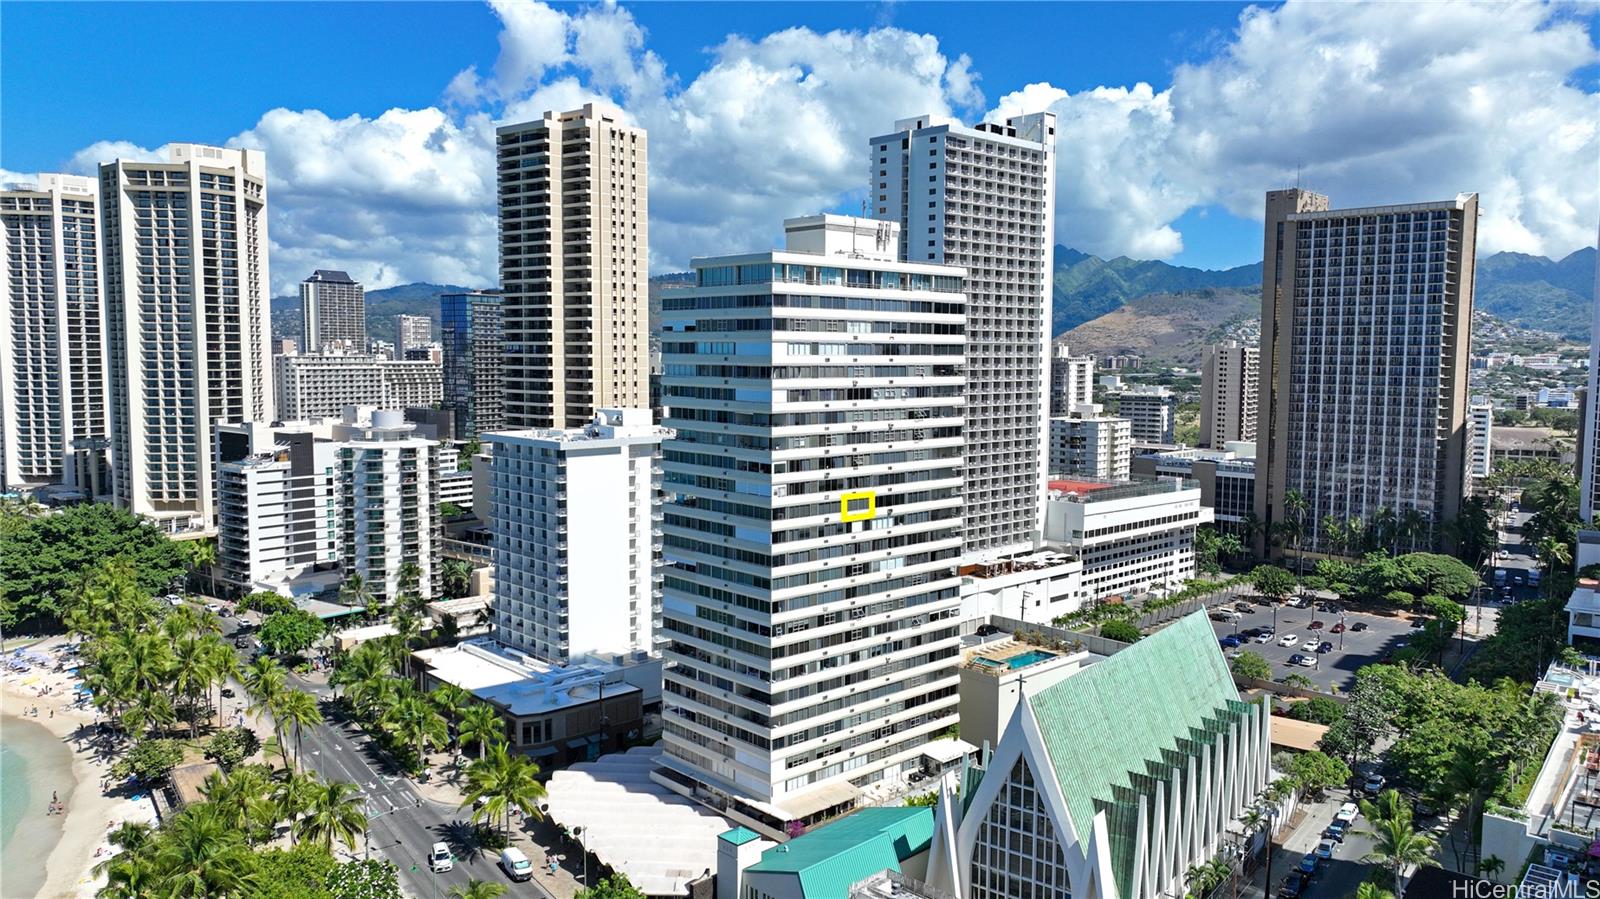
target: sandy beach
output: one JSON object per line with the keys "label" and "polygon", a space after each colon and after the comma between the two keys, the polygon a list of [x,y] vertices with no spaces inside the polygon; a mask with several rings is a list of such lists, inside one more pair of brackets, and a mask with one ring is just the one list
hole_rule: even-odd
{"label": "sandy beach", "polygon": [[[108,822],[114,825],[127,821],[157,823],[153,806],[146,794],[138,801],[101,791],[102,780],[109,776],[109,763],[99,757],[87,737],[96,718],[93,706],[72,707],[77,680],[70,674],[38,665],[26,673],[5,672],[0,683],[0,739],[39,737],[28,726],[41,727],[70,751],[70,766],[66,777],[48,757],[29,769],[31,809],[25,814],[13,839],[22,841],[34,861],[19,872],[12,863],[0,877],[0,895],[3,899],[92,897],[105,880],[94,876],[91,870],[111,853]],[[53,638],[29,648],[55,659],[66,638]],[[45,814],[52,789],[65,805],[65,814],[53,816]],[[36,718],[25,713],[34,706],[40,709]],[[8,846],[7,857],[14,857],[13,849]]]}

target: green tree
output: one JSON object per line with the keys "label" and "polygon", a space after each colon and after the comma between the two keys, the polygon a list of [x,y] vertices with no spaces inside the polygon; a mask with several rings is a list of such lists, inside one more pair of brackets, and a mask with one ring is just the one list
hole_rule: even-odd
{"label": "green tree", "polygon": [[303,609],[296,609],[290,612],[277,613],[267,618],[259,631],[259,640],[271,653],[282,655],[296,655],[308,649],[323,636],[325,628],[321,620]]}
{"label": "green tree", "polygon": [[1196,530],[1194,550],[1197,570],[1206,574],[1219,574],[1221,571],[1219,545],[1220,539],[1214,529],[1208,526],[1201,526]]}
{"label": "green tree", "polygon": [[445,559],[441,567],[441,585],[446,597],[451,598],[460,598],[469,595],[471,587],[472,566],[466,562],[458,559]]}
{"label": "green tree", "polygon": [[1130,622],[1120,619],[1112,619],[1100,625],[1100,636],[1123,643],[1134,643],[1143,638],[1140,630]]}
{"label": "green tree", "polygon": [[357,838],[367,829],[367,818],[362,809],[363,803],[353,784],[341,782],[328,782],[314,785],[309,791],[304,815],[293,825],[297,838],[319,844],[330,851],[335,840],[354,850]]}
{"label": "green tree", "polygon": [[255,860],[242,832],[229,824],[218,808],[208,802],[181,811],[163,830],[162,837],[154,855],[160,886],[155,892],[159,896],[186,899],[203,899],[239,895],[255,882]]}
{"label": "green tree", "polygon": [[1338,759],[1316,750],[1297,754],[1291,763],[1289,773],[1303,789],[1315,796],[1321,796],[1328,788],[1348,782],[1353,775],[1350,767]]}
{"label": "green tree", "polygon": [[504,885],[488,881],[469,879],[468,884],[452,886],[448,895],[454,899],[496,899],[508,891]]}
{"label": "green tree", "polygon": [[632,885],[626,876],[620,873],[614,873],[590,887],[578,890],[573,899],[646,899],[645,894]]}
{"label": "green tree", "polygon": [[442,519],[449,520],[461,517],[465,514],[464,510],[456,503],[448,501],[440,502],[439,512]]}
{"label": "green tree", "polygon": [[408,747],[413,753],[415,770],[420,771],[426,768],[428,750],[448,744],[448,730],[445,720],[431,701],[427,697],[413,691],[403,695],[384,713],[382,722],[401,744]]}
{"label": "green tree", "polygon": [[1372,755],[1375,746],[1392,732],[1393,721],[1403,700],[1391,679],[1388,666],[1368,666],[1358,671],[1355,685],[1339,719],[1333,723],[1319,744],[1323,750],[1344,760],[1353,768]]}
{"label": "green tree", "polygon": [[1333,699],[1320,696],[1306,701],[1294,703],[1288,708],[1288,716],[1293,719],[1331,726],[1343,716],[1343,707]]}
{"label": "green tree", "polygon": [[1394,894],[1369,881],[1364,881],[1357,886],[1354,899],[1395,899]]}
{"label": "green tree", "polygon": [[258,591],[245,597],[239,604],[240,610],[254,610],[265,616],[280,614],[294,611],[297,607],[293,600],[275,592],[269,591]]}
{"label": "green tree", "polygon": [[8,632],[22,628],[52,628],[58,626],[69,599],[83,584],[82,575],[107,560],[123,559],[136,578],[137,589],[146,596],[164,591],[186,572],[188,565],[183,550],[152,524],[108,503],[85,503],[49,514],[10,520],[4,552],[0,552],[0,584],[4,584],[8,600],[0,623]]}
{"label": "green tree", "polygon": [[470,705],[463,711],[457,726],[458,747],[476,743],[478,750],[478,759],[482,759],[488,747],[492,744],[505,741],[505,727],[496,709],[487,703],[477,702]]}
{"label": "green tree", "polygon": [[171,739],[144,739],[136,742],[130,750],[112,765],[112,774],[119,779],[132,775],[142,782],[151,783],[164,777],[183,759],[183,748],[179,741]]}
{"label": "green tree", "polygon": [[341,584],[339,590],[339,602],[343,605],[351,607],[357,607],[365,609],[374,599],[374,593],[364,577],[358,573],[351,573]]}
{"label": "green tree", "polygon": [[249,709],[258,721],[264,714],[271,717],[275,736],[281,749],[283,743],[282,721],[276,716],[276,709],[281,705],[283,696],[288,690],[286,673],[280,664],[268,656],[257,656],[245,670],[242,684],[252,699]]}
{"label": "green tree", "polygon": [[270,839],[273,827],[278,819],[277,807],[272,800],[273,785],[270,776],[270,769],[264,765],[246,765],[226,774],[211,772],[200,787],[208,802],[231,827],[244,834],[248,842],[259,843]]}
{"label": "green tree", "polygon": [[304,768],[301,751],[301,740],[303,727],[319,725],[323,719],[316,698],[309,693],[299,690],[289,689],[283,696],[277,716],[283,726],[294,728],[295,764],[300,770]]}
{"label": "green tree", "polygon": [[1270,680],[1272,673],[1271,666],[1267,659],[1258,652],[1248,650],[1242,652],[1231,661],[1230,666],[1233,674],[1238,677],[1250,679],[1265,680]]}
{"label": "green tree", "polygon": [[224,772],[230,771],[260,750],[260,740],[251,729],[243,727],[220,729],[205,742],[204,751],[206,757],[215,761]]}
{"label": "green tree", "polygon": [[255,858],[256,886],[249,892],[249,899],[331,899],[331,894],[326,887],[326,882],[338,865],[331,852],[318,845],[308,843],[285,849],[274,849],[258,852]]}
{"label": "green tree", "polygon": [[376,860],[366,860],[342,864],[328,877],[327,888],[334,899],[403,899],[398,880],[398,870],[392,863]]}
{"label": "green tree", "polygon": [[300,815],[308,811],[322,784],[314,772],[299,772],[287,769],[278,780],[273,790],[272,799],[276,807],[278,819],[290,821],[291,827],[290,834],[291,844],[297,842],[293,826]]}
{"label": "green tree", "polygon": [[1481,582],[1472,568],[1455,558],[1440,554],[1419,552],[1405,555],[1396,560],[1403,583],[1403,588],[1415,594],[1436,594],[1458,601],[1468,598]]}
{"label": "green tree", "polygon": [[1293,591],[1295,582],[1293,575],[1278,566],[1266,564],[1258,566],[1250,572],[1250,579],[1255,590],[1260,594],[1280,601]]}
{"label": "green tree", "polygon": [[1397,897],[1404,897],[1404,873],[1411,868],[1426,865],[1437,865],[1434,856],[1438,849],[1437,842],[1430,836],[1415,829],[1409,815],[1405,815],[1374,822],[1371,829],[1357,832],[1373,841],[1373,849],[1363,857],[1364,861],[1388,868],[1393,879],[1394,893]]}
{"label": "green tree", "polygon": [[462,807],[473,807],[472,818],[474,822],[499,818],[503,820],[503,833],[509,836],[510,810],[515,807],[534,820],[541,818],[537,803],[545,794],[545,788],[537,779],[539,767],[525,756],[509,754],[504,743],[498,743],[489,750],[485,757],[470,764],[467,769],[467,788]]}

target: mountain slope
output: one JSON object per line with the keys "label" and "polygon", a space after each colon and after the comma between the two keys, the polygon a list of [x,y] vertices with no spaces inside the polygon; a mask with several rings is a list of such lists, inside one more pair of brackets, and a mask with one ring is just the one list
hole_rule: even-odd
{"label": "mountain slope", "polygon": [[1260,310],[1258,289],[1205,288],[1193,291],[1151,294],[1135,298],[1114,310],[1065,332],[1060,338],[1076,355],[1089,354],[1101,357],[1109,354],[1134,353],[1152,362],[1192,367],[1198,365],[1203,346],[1223,340],[1230,325],[1258,319]]}
{"label": "mountain slope", "polygon": [[1120,257],[1108,261],[1058,245],[1055,249],[1055,269],[1053,280],[1054,332],[1059,333],[1112,311],[1134,298],[1147,295],[1222,288],[1259,289],[1262,266],[1258,263],[1222,270],[1207,270],[1177,266],[1158,261],[1143,261]]}
{"label": "mountain slope", "polygon": [[1583,248],[1558,261],[1519,253],[1500,253],[1478,260],[1475,306],[1520,326],[1555,332],[1575,338],[1588,338],[1590,329],[1597,252],[1595,248]]}

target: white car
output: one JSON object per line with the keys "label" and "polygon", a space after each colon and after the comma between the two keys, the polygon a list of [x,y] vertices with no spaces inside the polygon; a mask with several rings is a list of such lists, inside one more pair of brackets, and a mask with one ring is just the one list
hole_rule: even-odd
{"label": "white car", "polygon": [[1297,635],[1291,633],[1285,635],[1278,640],[1278,646],[1287,647],[1295,646],[1300,641]]}
{"label": "white car", "polygon": [[1359,808],[1357,804],[1352,802],[1347,802],[1341,806],[1335,817],[1336,820],[1348,823],[1353,822],[1359,814]]}
{"label": "white car", "polygon": [[453,871],[453,857],[446,843],[436,841],[432,846],[428,858],[430,871],[438,873]]}
{"label": "white car", "polygon": [[1315,652],[1321,642],[1319,637],[1314,636],[1307,639],[1302,643],[1300,649],[1308,651]]}
{"label": "white car", "polygon": [[222,610],[220,604],[214,602],[205,604],[206,610],[214,614],[220,614]]}
{"label": "white car", "polygon": [[1266,644],[1271,642],[1273,638],[1272,632],[1268,631],[1263,633],[1262,633],[1253,638],[1253,642],[1259,644]]}

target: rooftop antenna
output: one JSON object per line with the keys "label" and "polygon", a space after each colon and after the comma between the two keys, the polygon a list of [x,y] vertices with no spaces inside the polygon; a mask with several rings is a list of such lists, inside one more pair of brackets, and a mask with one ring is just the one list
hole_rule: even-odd
{"label": "rooftop antenna", "polygon": [[1303,167],[1303,159],[1297,158],[1296,180],[1295,185],[1297,190],[1301,188],[1301,175]]}

